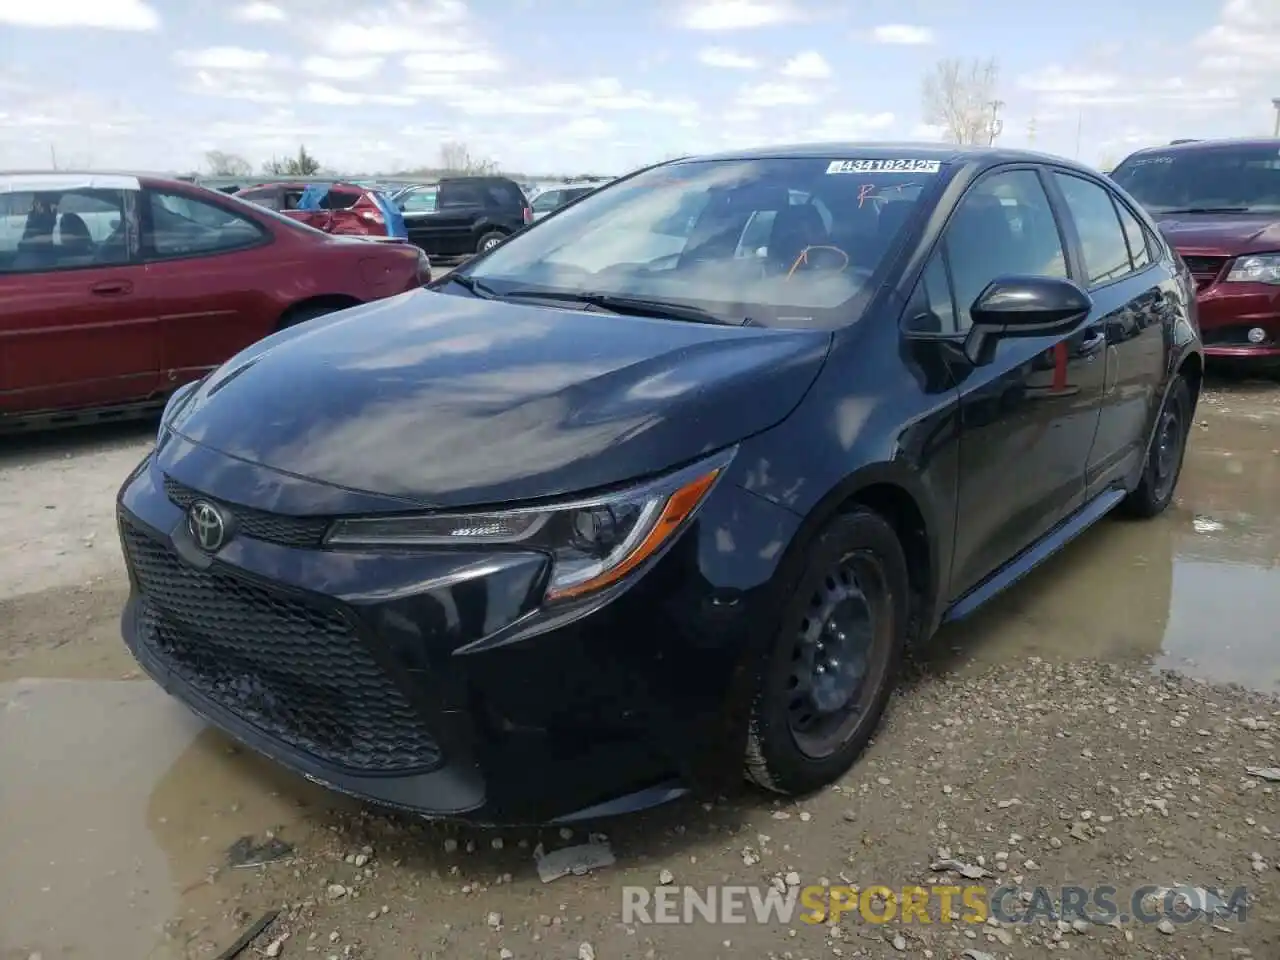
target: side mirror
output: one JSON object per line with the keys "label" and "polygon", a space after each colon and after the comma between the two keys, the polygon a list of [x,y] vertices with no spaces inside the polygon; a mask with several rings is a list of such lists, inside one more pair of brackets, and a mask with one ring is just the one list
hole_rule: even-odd
{"label": "side mirror", "polygon": [[1093,302],[1087,292],[1069,279],[1039,276],[1005,276],[996,279],[981,292],[970,308],[972,324],[965,346],[965,354],[972,363],[979,365],[990,361],[995,342],[1000,338],[1046,336],[1069,332],[1092,310]]}

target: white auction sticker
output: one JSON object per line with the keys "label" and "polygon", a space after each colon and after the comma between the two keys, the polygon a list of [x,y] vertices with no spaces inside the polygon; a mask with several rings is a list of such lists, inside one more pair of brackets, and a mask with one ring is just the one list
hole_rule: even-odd
{"label": "white auction sticker", "polygon": [[829,162],[826,174],[885,173],[922,173],[935,174],[941,171],[941,162],[936,160],[914,159],[855,159],[851,160],[836,160]]}

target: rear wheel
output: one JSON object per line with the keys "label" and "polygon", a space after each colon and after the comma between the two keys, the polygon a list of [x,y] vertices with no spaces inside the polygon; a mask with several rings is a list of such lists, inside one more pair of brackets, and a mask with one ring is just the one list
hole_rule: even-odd
{"label": "rear wheel", "polygon": [[327,304],[316,304],[302,304],[287,311],[281,319],[279,329],[285,329],[346,308],[349,305]]}
{"label": "rear wheel", "polygon": [[885,709],[899,671],[908,630],[908,570],[903,550],[893,527],[875,512],[861,508],[836,518],[809,548],[806,566],[787,605],[779,631],[765,663],[752,710],[746,758],[746,777],[763,787],[786,795],[805,794],[832,782],[848,770],[869,741]]}
{"label": "rear wheel", "polygon": [[492,231],[483,235],[478,242],[477,249],[477,253],[484,253],[504,240],[506,235],[498,231]]}
{"label": "rear wheel", "polygon": [[1191,423],[1192,407],[1190,387],[1184,377],[1178,375],[1171,386],[1157,421],[1143,474],[1138,486],[1123,502],[1125,513],[1140,518],[1151,518],[1164,511],[1172,500],[1182,466]]}

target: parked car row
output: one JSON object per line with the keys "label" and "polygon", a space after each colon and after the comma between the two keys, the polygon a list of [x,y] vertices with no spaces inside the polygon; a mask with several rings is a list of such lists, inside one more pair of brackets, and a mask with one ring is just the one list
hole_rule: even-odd
{"label": "parked car row", "polygon": [[[500,176],[445,177],[431,183],[405,184],[393,191],[356,184],[271,183],[245,188],[236,196],[300,218],[319,229],[335,233],[351,233],[369,237],[403,236],[431,257],[442,260],[458,260],[489,249],[532,222],[534,216],[524,191],[514,180]],[[324,192],[322,200],[301,210],[309,190],[311,196]]]}
{"label": "parked car row", "polygon": [[232,355],[268,335],[326,313],[420,288],[432,278],[429,257],[407,243],[385,244],[326,233],[269,208],[176,180],[126,175],[37,173],[0,175],[0,431],[135,415],[158,409],[177,387],[205,375]]}

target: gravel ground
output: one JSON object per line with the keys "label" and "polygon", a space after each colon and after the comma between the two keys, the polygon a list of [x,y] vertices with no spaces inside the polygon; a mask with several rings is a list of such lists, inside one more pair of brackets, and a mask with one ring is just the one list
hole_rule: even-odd
{"label": "gravel ground", "polygon": [[[0,547],[0,863],[0,960],[73,957],[214,958],[267,911],[280,911],[242,956],[369,958],[630,958],[1039,957],[1062,951],[1082,957],[1280,958],[1279,786],[1247,771],[1280,766],[1280,654],[1273,647],[1280,602],[1277,577],[1280,390],[1264,385],[1217,386],[1207,395],[1175,510],[1150,525],[1108,521],[967,625],[943,632],[917,660],[868,754],[838,786],[801,802],[784,804],[746,788],[709,804],[687,802],[563,835],[554,829],[490,831],[413,821],[338,798],[234,747],[138,676],[118,637],[116,618],[126,590],[110,512],[115,486],[149,445],[147,429],[66,435],[0,452],[0,523],[12,534]],[[705,888],[710,885],[984,885],[989,890],[1113,886],[1123,908],[1131,890],[1148,885],[1248,888],[1247,916],[1175,925],[1071,923],[1071,916],[1002,925],[942,923],[934,900],[930,923],[868,923],[854,912],[836,923],[624,924],[623,886]],[[606,835],[618,862],[584,875],[540,882],[532,853],[587,841],[595,830]],[[265,866],[232,868],[226,851],[243,836],[287,842],[290,856]],[[938,861],[982,875],[967,881]]]}

